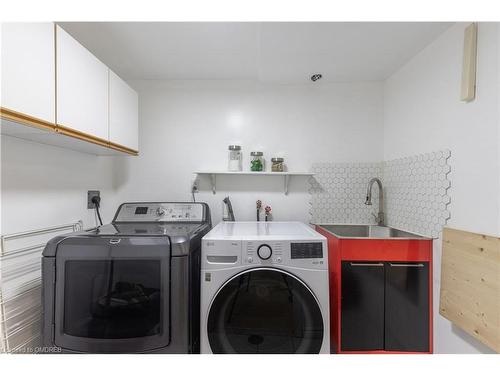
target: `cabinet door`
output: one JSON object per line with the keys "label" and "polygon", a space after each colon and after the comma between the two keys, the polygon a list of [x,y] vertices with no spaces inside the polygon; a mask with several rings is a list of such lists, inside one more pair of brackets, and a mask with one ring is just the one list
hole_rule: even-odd
{"label": "cabinet door", "polygon": [[120,77],[110,70],[109,73],[109,141],[127,147],[134,150],[138,150],[138,98],[137,93],[124,82]]}
{"label": "cabinet door", "polygon": [[2,23],[1,44],[1,106],[5,108],[31,116],[55,124],[55,72],[54,41],[54,23]]}
{"label": "cabinet door", "polygon": [[428,263],[424,262],[416,263],[400,263],[392,262],[386,264],[385,318],[385,349],[397,351],[420,351],[424,352],[429,350],[429,272]]}
{"label": "cabinet door", "polygon": [[342,264],[341,288],[342,292],[341,307],[341,350],[345,351],[354,350],[384,350],[384,264],[381,262],[376,263],[368,262],[352,262],[344,261]]}
{"label": "cabinet door", "polygon": [[85,48],[61,28],[57,25],[56,30],[57,103],[57,124],[101,139],[108,140],[108,68]]}

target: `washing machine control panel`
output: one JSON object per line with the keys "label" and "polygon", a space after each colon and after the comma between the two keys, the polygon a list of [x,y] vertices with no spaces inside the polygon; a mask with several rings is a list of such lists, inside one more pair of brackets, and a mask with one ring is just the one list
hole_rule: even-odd
{"label": "washing machine control panel", "polygon": [[326,247],[322,241],[270,241],[266,242],[254,241],[243,241],[242,252],[242,263],[249,265],[288,265],[301,267],[302,266],[317,268],[321,269],[327,267],[326,254],[325,255]]}
{"label": "washing machine control panel", "polygon": [[205,220],[204,206],[199,203],[182,203],[156,202],[154,203],[126,203],[120,206],[113,222],[201,222]]}
{"label": "washing machine control panel", "polygon": [[243,248],[244,254],[243,258],[243,262],[247,264],[259,264],[282,263],[283,259],[284,242],[274,242],[264,243],[256,241],[245,241]]}
{"label": "washing machine control panel", "polygon": [[267,260],[271,258],[272,254],[272,250],[270,246],[265,244],[263,244],[258,247],[257,252],[258,257],[262,260]]}

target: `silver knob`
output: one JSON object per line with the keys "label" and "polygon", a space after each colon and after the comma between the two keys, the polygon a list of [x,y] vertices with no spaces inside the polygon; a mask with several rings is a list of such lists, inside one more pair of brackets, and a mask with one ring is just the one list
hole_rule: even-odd
{"label": "silver knob", "polygon": [[265,244],[258,247],[257,254],[261,260],[268,260],[272,255],[272,250],[270,246]]}

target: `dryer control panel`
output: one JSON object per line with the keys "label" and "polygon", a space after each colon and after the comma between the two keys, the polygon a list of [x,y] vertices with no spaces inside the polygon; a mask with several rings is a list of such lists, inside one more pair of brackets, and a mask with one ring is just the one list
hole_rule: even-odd
{"label": "dryer control panel", "polygon": [[182,203],[160,202],[155,202],[151,203],[125,203],[120,206],[114,218],[113,222],[201,222],[205,221],[205,206],[201,203],[190,202]]}

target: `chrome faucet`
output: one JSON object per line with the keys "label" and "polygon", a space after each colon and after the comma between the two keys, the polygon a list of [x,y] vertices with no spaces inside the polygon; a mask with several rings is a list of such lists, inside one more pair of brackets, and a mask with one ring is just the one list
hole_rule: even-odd
{"label": "chrome faucet", "polygon": [[223,199],[223,203],[225,204],[227,215],[223,215],[223,221],[235,221],[235,218],[231,202],[228,196]]}
{"label": "chrome faucet", "polygon": [[379,211],[377,215],[371,213],[375,218],[377,225],[384,226],[385,222],[384,211],[383,213],[384,202],[382,182],[379,178],[372,178],[369,182],[367,187],[367,191],[365,205],[372,205],[372,188],[374,183],[377,183],[379,190]]}

